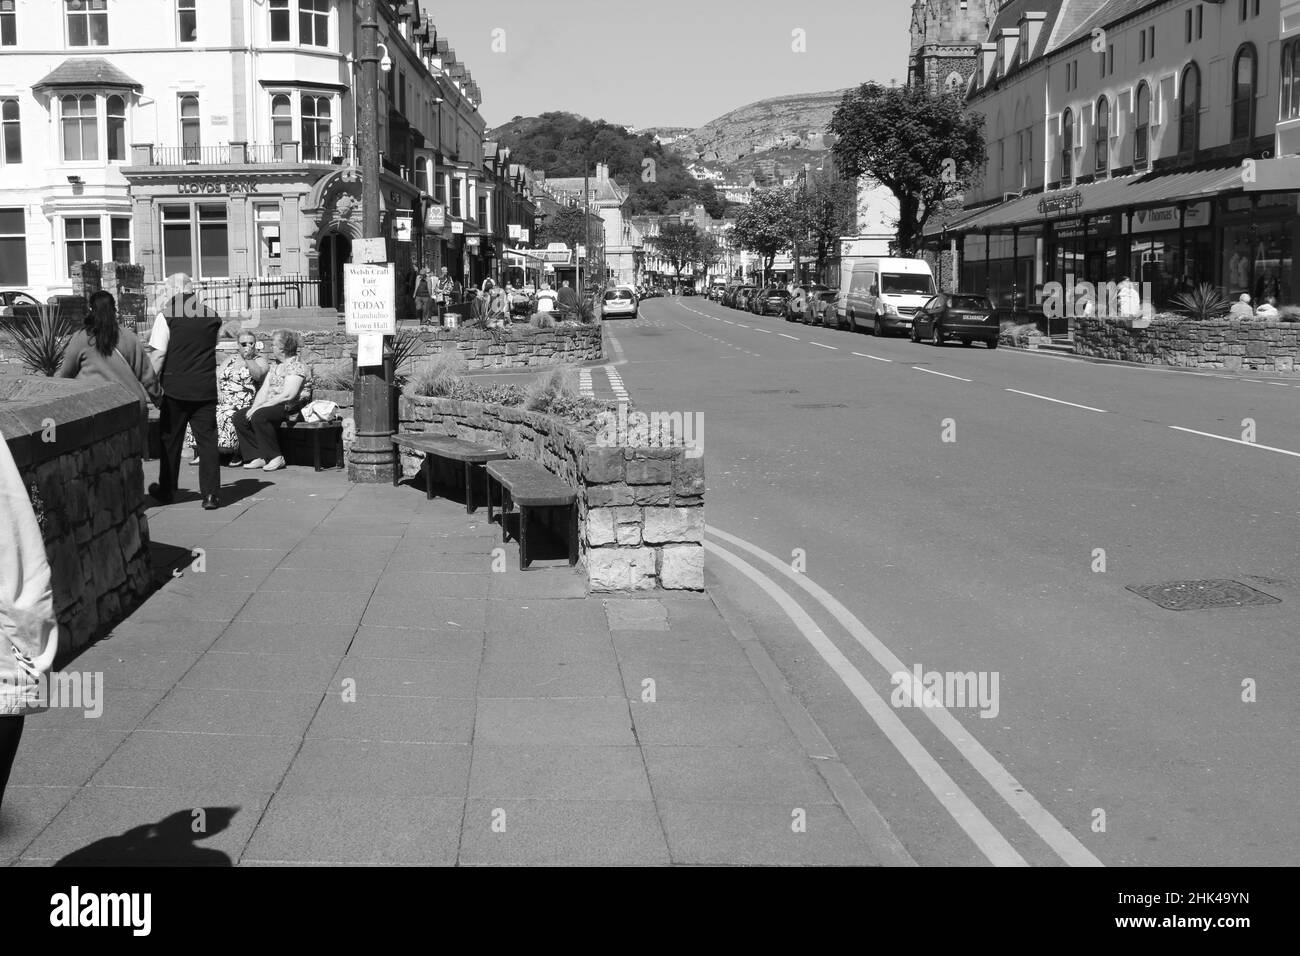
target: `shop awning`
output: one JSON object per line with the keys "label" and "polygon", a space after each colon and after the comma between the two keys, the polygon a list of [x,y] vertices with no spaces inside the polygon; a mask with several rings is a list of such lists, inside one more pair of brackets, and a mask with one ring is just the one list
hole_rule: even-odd
{"label": "shop awning", "polygon": [[1245,192],[1266,191],[1300,191],[1300,155],[1292,155],[1260,160],[1256,160],[1251,181],[1244,181]]}
{"label": "shop awning", "polygon": [[1138,182],[1125,192],[1118,205],[1135,207],[1165,204],[1187,200],[1199,200],[1243,189],[1243,170],[1239,165],[1231,167],[1149,176]]}
{"label": "shop awning", "polygon": [[103,58],[76,58],[67,60],[31,87],[35,93],[44,89],[65,88],[118,88],[142,92],[142,85]]}
{"label": "shop awning", "polygon": [[[982,232],[986,229],[1001,232],[1017,226],[1035,225],[1063,217],[1086,216],[1093,212],[1101,213],[1127,203],[1121,198],[1140,176],[1130,175],[1022,197],[976,211],[971,215],[947,224],[948,233]],[[943,230],[927,229],[927,235],[934,236]]]}

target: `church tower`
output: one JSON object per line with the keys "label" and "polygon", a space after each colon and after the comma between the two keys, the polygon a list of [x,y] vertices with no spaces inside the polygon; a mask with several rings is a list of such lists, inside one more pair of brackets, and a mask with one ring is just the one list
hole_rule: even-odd
{"label": "church tower", "polygon": [[980,43],[985,42],[996,14],[997,0],[915,0],[912,8],[911,37],[908,76],[909,83],[924,86],[932,91],[947,89],[964,90],[976,67]]}

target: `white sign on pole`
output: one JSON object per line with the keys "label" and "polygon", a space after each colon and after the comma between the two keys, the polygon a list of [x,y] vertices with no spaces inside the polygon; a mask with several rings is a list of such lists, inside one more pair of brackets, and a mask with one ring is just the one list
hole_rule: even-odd
{"label": "white sign on pole", "polygon": [[353,249],[353,261],[359,263],[384,263],[388,261],[385,238],[365,238],[358,240]]}
{"label": "white sign on pole", "polygon": [[383,366],[383,335],[378,333],[364,333],[358,336],[358,352],[357,365],[360,367]]}
{"label": "white sign on pole", "polygon": [[464,234],[464,222],[461,220],[453,220],[452,225],[452,230],[453,234]]}
{"label": "white sign on pole", "polygon": [[344,264],[346,333],[360,335],[367,333],[396,334],[394,268],[392,264]]}
{"label": "white sign on pole", "polygon": [[521,226],[517,224],[508,224],[508,234],[509,238],[518,240],[520,238]]}
{"label": "white sign on pole", "polygon": [[525,243],[530,242],[530,230],[525,228],[521,227],[520,232],[520,241]]}

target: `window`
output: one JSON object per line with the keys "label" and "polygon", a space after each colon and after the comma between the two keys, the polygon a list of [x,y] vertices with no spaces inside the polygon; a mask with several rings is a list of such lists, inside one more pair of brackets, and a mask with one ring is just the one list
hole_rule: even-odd
{"label": "window", "polygon": [[0,123],[3,127],[3,134],[0,138],[0,163],[13,164],[22,163],[20,111],[18,99],[10,98],[0,99]]}
{"label": "window", "polygon": [[1139,84],[1136,97],[1133,163],[1135,169],[1144,169],[1148,167],[1148,162],[1150,102],[1151,96],[1149,85],[1145,81]]}
{"label": "window", "polygon": [[1280,93],[1280,120],[1300,118],[1300,41],[1283,45]]}
{"label": "window", "polygon": [[304,45],[329,47],[329,0],[299,0],[299,44]]}
{"label": "window", "polygon": [[1147,57],[1147,51],[1146,47],[1147,37],[1147,32],[1144,30],[1139,33],[1140,43],[1140,48],[1139,61],[1144,62]]}
{"label": "window", "polygon": [[1196,32],[1196,39],[1199,40],[1203,38],[1203,18],[1204,4],[1199,4],[1196,9]]}
{"label": "window", "polygon": [[15,0],[0,0],[0,46],[16,46],[16,23]]}
{"label": "window", "polygon": [[277,158],[279,155],[279,148],[282,144],[293,141],[293,125],[291,97],[287,94],[277,94],[272,97],[271,115],[272,119],[272,141]]}
{"label": "window", "polygon": [[304,160],[323,162],[330,160],[331,118],[331,103],[330,98],[306,95],[301,98],[302,118],[302,156]]}
{"label": "window", "polygon": [[177,0],[177,25],[178,41],[182,43],[196,42],[197,38],[197,23],[196,0]]}
{"label": "window", "polygon": [[228,230],[225,204],[164,204],[161,209],[164,273],[169,275],[178,272],[184,273],[194,278],[226,278],[229,274]]}
{"label": "window", "polygon": [[183,161],[187,163],[196,163],[200,161],[201,135],[198,95],[184,94],[179,97],[180,137]]}
{"label": "window", "polygon": [[96,99],[91,94],[78,95],[67,95],[61,98],[61,125],[63,141],[63,161],[93,161],[98,159],[98,131]]}
{"label": "window", "polygon": [[1254,47],[1246,43],[1237,53],[1233,72],[1234,80],[1233,84],[1231,134],[1233,140],[1248,139],[1254,135],[1254,110],[1256,75],[1255,65],[1256,61]]}
{"label": "window", "polygon": [[107,131],[107,157],[109,161],[123,161],[127,160],[126,137],[126,111],[124,98],[118,95],[110,95],[106,101]]}
{"label": "window", "polygon": [[1185,41],[1190,44],[1193,39],[1193,9],[1189,7],[1185,12]]}
{"label": "window", "polygon": [[65,9],[68,41],[68,46],[107,46],[108,42],[107,0],[65,0]]}
{"label": "window", "polygon": [[1073,112],[1067,108],[1062,115],[1061,125],[1062,147],[1062,179],[1066,182],[1071,182],[1073,178],[1073,153],[1074,141]]}
{"label": "window", "polygon": [[191,230],[191,207],[187,205],[163,205],[161,209],[163,266],[164,275],[180,273],[194,276]]}
{"label": "window", "polygon": [[132,262],[130,237],[131,227],[131,218],[115,216],[110,218],[111,259],[114,263],[128,263]]}
{"label": "window", "polygon": [[1098,100],[1096,108],[1095,141],[1096,163],[1096,171],[1101,172],[1107,171],[1109,164],[1108,143],[1109,135],[1109,106],[1107,98],[1103,96]]}
{"label": "window", "polygon": [[1155,26],[1153,25],[1148,28],[1147,33],[1148,37],[1147,42],[1148,57],[1154,57],[1156,52],[1155,33]]}
{"label": "window", "polygon": [[1248,0],[1239,0],[1239,20],[1243,21],[1247,18]]}
{"label": "window", "polygon": [[257,226],[259,275],[264,276],[281,274],[280,207],[275,204],[258,204],[255,209]]}
{"label": "window", "polygon": [[199,254],[200,268],[198,275],[206,278],[217,277],[225,277],[229,276],[228,230],[226,218],[226,206],[222,204],[206,205],[198,205],[199,233]]}
{"label": "window", "polygon": [[289,6],[289,0],[269,0],[270,36],[272,42],[291,42],[290,26],[291,22]]}
{"label": "window", "polygon": [[480,226],[487,227],[488,211],[488,204],[486,195],[479,195],[477,201],[477,221]]}
{"label": "window", "polygon": [[22,208],[0,209],[0,285],[25,286],[28,282],[24,212]]}
{"label": "window", "polygon": [[64,220],[66,254],[66,264],[69,269],[78,262],[101,261],[101,225],[98,217],[93,218],[69,218]]}
{"label": "window", "polygon": [[1107,65],[1106,69],[1107,75],[1112,75],[1114,71],[1114,45],[1112,44],[1108,46],[1107,53]]}
{"label": "window", "polygon": [[1198,67],[1193,63],[1187,66],[1182,74],[1180,103],[1179,152],[1194,152],[1199,145],[1200,76]]}
{"label": "window", "polygon": [[398,111],[405,117],[407,110],[407,83],[405,75],[399,71],[398,87],[399,95]]}

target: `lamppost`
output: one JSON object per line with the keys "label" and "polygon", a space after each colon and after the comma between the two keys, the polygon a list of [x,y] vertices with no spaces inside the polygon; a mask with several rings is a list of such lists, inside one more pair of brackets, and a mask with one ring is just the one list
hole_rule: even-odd
{"label": "lamppost", "polygon": [[[354,419],[356,431],[348,464],[348,480],[363,483],[391,482],[395,466],[391,438],[393,431],[393,408],[391,387],[392,353],[386,346],[383,366],[357,366],[354,381]],[[358,131],[361,178],[363,239],[381,238],[378,129],[378,24],[376,18],[376,0],[359,0],[358,9],[361,21],[358,63],[360,67],[355,99],[360,106]]]}

